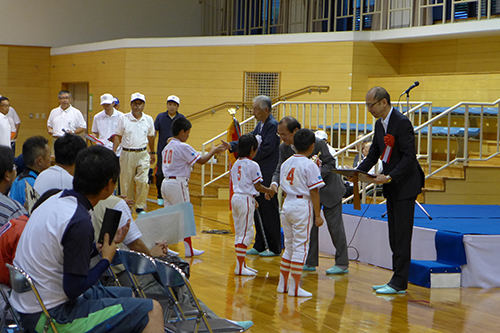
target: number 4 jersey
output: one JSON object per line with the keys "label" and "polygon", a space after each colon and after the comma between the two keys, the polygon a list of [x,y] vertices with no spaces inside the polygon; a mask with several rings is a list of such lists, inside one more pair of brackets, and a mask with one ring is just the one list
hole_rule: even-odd
{"label": "number 4 jersey", "polygon": [[295,154],[288,159],[282,164],[280,172],[280,185],[282,189],[287,195],[291,195],[309,197],[311,189],[320,188],[325,185],[321,176],[318,166],[304,155]]}
{"label": "number 4 jersey", "polygon": [[233,185],[233,192],[236,194],[259,195],[259,192],[255,189],[254,184],[258,183],[263,181],[262,174],[259,165],[254,161],[248,158],[244,157],[237,160],[231,170],[231,177]]}

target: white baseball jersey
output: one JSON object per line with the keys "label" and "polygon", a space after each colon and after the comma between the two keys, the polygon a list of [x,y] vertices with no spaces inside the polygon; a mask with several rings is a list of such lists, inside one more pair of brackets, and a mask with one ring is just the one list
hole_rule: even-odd
{"label": "white baseball jersey", "polygon": [[287,195],[304,196],[304,198],[309,198],[310,192],[311,189],[320,188],[325,185],[321,176],[318,166],[304,155],[294,154],[282,164],[280,172],[280,185],[282,189]]}
{"label": "white baseball jersey", "polygon": [[254,232],[253,224],[254,220],[255,200],[253,196],[238,193],[234,193],[234,194],[231,200],[232,208],[232,214],[234,222],[235,234],[235,245],[239,244],[243,244],[248,247],[252,243]]}
{"label": "white baseball jersey", "polygon": [[167,145],[162,152],[162,157],[163,161],[162,168],[163,174],[166,179],[169,177],[184,177],[189,178],[191,173],[191,168],[201,156],[198,152],[193,149],[189,144],[182,142],[177,138],[173,138]]}
{"label": "white baseball jersey", "polygon": [[259,192],[256,190],[254,185],[258,183],[263,181],[261,170],[259,164],[246,157],[238,159],[235,163],[231,170],[231,177],[233,185],[233,192],[236,194],[259,195]]}

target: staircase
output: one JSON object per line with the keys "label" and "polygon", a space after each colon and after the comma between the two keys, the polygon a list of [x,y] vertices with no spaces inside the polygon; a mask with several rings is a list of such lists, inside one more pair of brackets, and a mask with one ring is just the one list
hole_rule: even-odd
{"label": "staircase", "polygon": [[[227,207],[229,210],[229,175],[223,177],[217,181],[205,187],[205,192],[203,196],[201,194],[201,165],[195,164],[194,168],[193,168],[189,182],[189,187],[191,202],[193,205],[204,206],[212,206]],[[214,174],[220,175],[225,172],[225,166],[222,158],[218,158],[216,163],[213,164]],[[210,175],[210,165],[208,162],[205,166],[205,179],[209,179]]]}

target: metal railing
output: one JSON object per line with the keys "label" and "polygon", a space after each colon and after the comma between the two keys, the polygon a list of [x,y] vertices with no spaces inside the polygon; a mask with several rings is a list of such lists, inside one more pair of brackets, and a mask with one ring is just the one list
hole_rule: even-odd
{"label": "metal railing", "polygon": [[[321,94],[329,91],[331,87],[323,85],[311,85],[287,93],[272,100],[273,106],[277,105],[276,102],[283,101],[306,94],[311,94],[314,92]],[[226,110],[233,107],[238,110],[241,107],[251,107],[251,103],[239,102],[225,102],[209,108],[208,108],[187,116],[187,118],[192,118],[204,115],[209,112],[212,114],[221,110]],[[210,180],[205,184],[205,165],[201,165],[201,195],[204,195],[207,186],[224,177],[229,173],[228,166],[228,156],[226,151],[224,159],[225,163],[224,173],[214,177],[214,167],[212,162],[210,165]],[[212,145],[214,141],[226,136],[227,136],[227,130],[202,144],[202,157],[207,151],[207,146]],[[253,120],[253,116],[240,123],[242,131],[245,129],[245,124]]]}
{"label": "metal railing", "polygon": [[[210,162],[210,180],[205,183],[205,170],[206,164],[201,164],[201,195],[203,196],[205,192],[205,188],[211,184],[224,177],[229,174],[228,151],[225,151],[224,156],[224,172],[217,176],[214,176],[214,164]],[[213,145],[214,141],[227,136],[228,132],[227,130],[216,136],[202,144],[202,148],[201,153],[202,157],[207,151],[207,147]],[[242,129],[245,127],[241,125],[243,125],[253,120],[254,120],[254,116],[253,116],[240,123]]]}
{"label": "metal railing", "polygon": [[409,27],[416,27],[441,24],[451,24],[458,21],[473,21],[494,19],[500,15],[500,4],[495,0],[444,0],[440,1],[430,0],[361,0],[357,1],[345,0],[302,0],[258,1],[242,0],[238,2],[231,0],[203,0],[203,35],[218,36],[316,32],[387,30]]}
{"label": "metal railing", "polygon": [[[251,109],[253,103],[249,102],[235,102],[227,101],[205,109],[199,111],[189,115],[185,117],[189,119],[198,117],[207,114],[214,114],[219,111],[224,110],[226,111],[231,108],[238,110],[246,107]],[[287,93],[279,96],[273,99],[271,103],[275,103],[279,101],[285,101],[289,99],[294,98],[306,94],[311,94],[314,92],[318,92],[319,94],[327,92],[331,89],[329,86],[321,85],[311,85]]]}
{"label": "metal railing", "polygon": [[[434,176],[441,171],[452,165],[460,164],[466,166],[472,161],[487,161],[500,154],[500,99],[492,103],[462,102],[446,109],[433,107],[438,112],[433,112],[432,102],[426,101],[409,103],[409,113],[407,103],[396,106],[412,121],[414,126],[416,151],[417,159],[424,164],[426,179]],[[337,150],[333,156],[339,160],[338,165],[346,165],[349,157],[359,152],[356,146],[372,137],[376,119],[367,111],[365,102],[282,102],[274,103],[273,107],[278,108],[279,119],[285,116],[292,116],[300,122],[303,128],[307,128],[315,130],[321,129],[329,132],[329,144]],[[204,187],[229,174],[226,152],[225,171],[217,177],[213,177],[213,165],[210,172],[210,181],[205,184],[205,170],[202,165],[202,195]],[[227,131],[204,143],[202,147],[202,154],[206,152],[206,147],[216,140],[227,134]],[[478,156],[473,158],[469,156],[471,151],[477,152]],[[242,123],[254,120],[253,116]],[[458,127],[452,126],[452,118],[453,124],[458,123]],[[368,190],[372,187],[368,186],[364,190]],[[492,147],[491,142],[496,142]]]}

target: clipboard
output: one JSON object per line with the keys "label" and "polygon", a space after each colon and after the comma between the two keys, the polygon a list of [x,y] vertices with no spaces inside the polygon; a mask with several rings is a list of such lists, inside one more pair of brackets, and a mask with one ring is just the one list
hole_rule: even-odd
{"label": "clipboard", "polygon": [[104,236],[107,232],[109,235],[109,244],[110,246],[114,238],[120,222],[122,212],[114,209],[106,208],[105,214],[103,220],[101,230],[98,239],[98,243],[103,244]]}
{"label": "clipboard", "polygon": [[353,177],[353,191],[354,195],[353,200],[354,209],[361,210],[361,205],[360,201],[359,192],[358,181],[369,183],[373,183],[373,179],[377,176],[364,171],[356,169],[336,169],[331,171],[333,172],[347,177]]}
{"label": "clipboard", "polygon": [[367,183],[373,183],[373,179],[377,176],[364,171],[356,169],[337,169],[331,171],[346,177],[354,177],[357,175],[358,180]]}

